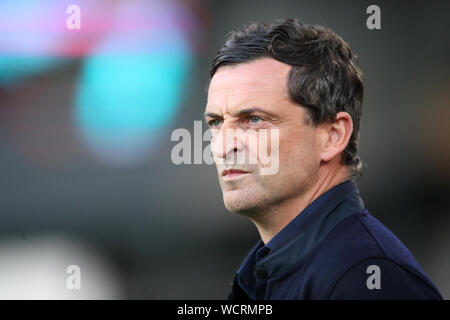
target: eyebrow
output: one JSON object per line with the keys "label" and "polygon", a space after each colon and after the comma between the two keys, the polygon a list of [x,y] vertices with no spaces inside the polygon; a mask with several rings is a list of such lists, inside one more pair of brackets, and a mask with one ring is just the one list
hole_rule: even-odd
{"label": "eyebrow", "polygon": [[[252,114],[257,113],[263,114],[269,117],[274,118],[276,117],[276,115],[270,112],[257,107],[252,107],[254,108],[249,108],[243,109],[238,112],[236,116],[238,117],[247,116]],[[209,118],[220,119],[222,118],[222,116],[216,113],[212,112],[207,112],[203,115],[205,119],[209,117]]]}

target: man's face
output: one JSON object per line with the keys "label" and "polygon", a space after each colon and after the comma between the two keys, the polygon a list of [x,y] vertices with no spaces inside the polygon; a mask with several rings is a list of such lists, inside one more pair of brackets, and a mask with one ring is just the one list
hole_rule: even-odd
{"label": "man's face", "polygon": [[[287,79],[290,66],[270,58],[263,58],[251,62],[230,66],[224,66],[219,68],[212,79],[209,87],[205,118],[213,133],[211,148],[217,168],[225,205],[228,210],[239,213],[254,213],[278,205],[283,202],[296,197],[305,192],[317,176],[320,160],[315,127],[306,123],[308,110],[289,100],[287,89]],[[269,167],[266,160],[262,161],[261,154],[255,144],[269,146],[262,153],[271,156],[271,136],[276,130],[279,134],[278,145],[278,159],[270,159],[279,161],[279,167],[276,174],[262,174],[262,169]],[[245,171],[248,173],[233,173],[232,169]],[[238,162],[243,154],[246,159],[245,163]],[[267,135],[257,134],[267,129]],[[253,156],[258,161],[248,161]],[[230,140],[230,132],[236,132]]]}

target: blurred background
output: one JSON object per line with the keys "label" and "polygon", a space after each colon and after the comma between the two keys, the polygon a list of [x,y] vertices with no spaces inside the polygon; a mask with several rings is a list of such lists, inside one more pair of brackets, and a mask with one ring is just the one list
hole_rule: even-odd
{"label": "blurred background", "polygon": [[[250,22],[270,22],[276,18],[301,18],[305,23],[326,25],[343,37],[359,57],[359,64],[365,74],[366,86],[360,135],[360,153],[365,165],[359,184],[367,209],[405,243],[446,299],[450,298],[450,150],[450,59],[448,1],[315,1],[97,0],[1,0],[0,5],[0,285],[0,298],[125,299],[224,299],[228,293],[233,276],[246,254],[260,238],[250,220],[226,211],[214,166],[205,164],[175,165],[171,160],[171,150],[178,143],[171,140],[171,133],[178,128],[185,128],[193,135],[194,121],[201,121],[205,106],[210,64],[228,32]],[[381,30],[368,30],[366,7],[376,3],[381,9]],[[78,265],[81,271],[81,290],[67,290],[68,265]],[[75,15],[79,9],[79,30]]]}

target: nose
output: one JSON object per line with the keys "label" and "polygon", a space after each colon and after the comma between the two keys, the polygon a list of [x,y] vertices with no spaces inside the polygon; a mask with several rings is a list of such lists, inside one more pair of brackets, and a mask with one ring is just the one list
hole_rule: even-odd
{"label": "nose", "polygon": [[234,129],[236,128],[222,126],[218,131],[219,132],[214,133],[211,142],[211,149],[214,156],[220,159],[226,160],[231,158],[244,149],[244,143],[243,141],[244,137],[242,129]]}

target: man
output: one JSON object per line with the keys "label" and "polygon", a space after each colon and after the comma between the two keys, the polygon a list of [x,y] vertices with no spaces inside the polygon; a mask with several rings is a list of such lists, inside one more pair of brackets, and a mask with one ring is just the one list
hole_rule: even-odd
{"label": "man", "polygon": [[[361,161],[358,155],[358,137],[363,95],[362,73],[354,62],[355,58],[346,42],[330,30],[319,26],[304,25],[297,20],[290,19],[271,24],[251,24],[230,34],[213,61],[205,118],[212,131],[211,149],[216,163],[225,206],[229,210],[246,216],[255,224],[261,239],[245,258],[234,279],[228,299],[442,299],[439,292],[420,267],[406,247],[385,227],[366,210],[355,181],[361,174]],[[276,174],[261,174],[261,169],[268,167],[254,151],[255,138],[257,143],[264,139],[264,144],[274,146],[279,163]],[[275,141],[254,134],[261,131],[277,133]],[[256,156],[257,162],[241,161],[244,154]]]}

